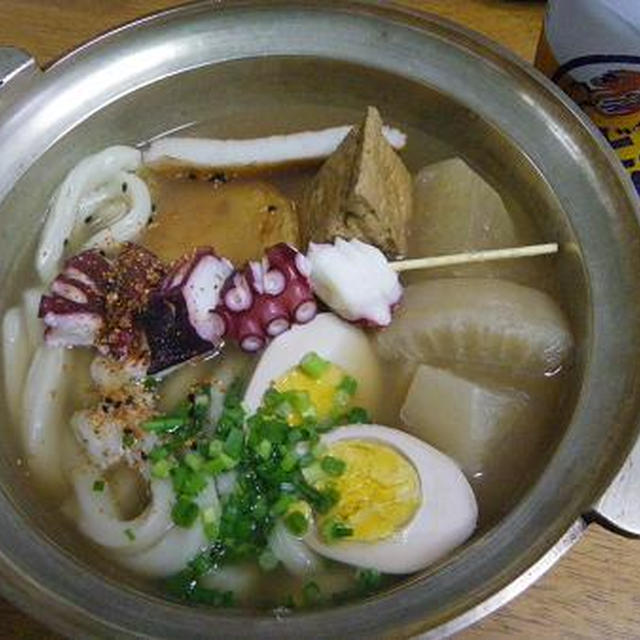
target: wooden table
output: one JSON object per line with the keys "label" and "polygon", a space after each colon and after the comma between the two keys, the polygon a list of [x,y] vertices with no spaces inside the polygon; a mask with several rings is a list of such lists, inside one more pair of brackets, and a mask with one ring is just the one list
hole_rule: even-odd
{"label": "wooden table", "polygon": [[[497,613],[458,635],[455,640],[629,640],[640,637],[640,542],[622,539],[593,525],[581,541],[545,576],[523,595]],[[86,39],[117,24],[149,12],[178,4],[171,0],[0,0],[0,43],[18,46],[30,51],[43,64]],[[509,47],[527,60],[532,60],[539,34],[544,8],[544,3],[509,0],[405,0],[402,4],[435,12],[479,31]],[[60,638],[0,599],[0,640],[54,640]]]}

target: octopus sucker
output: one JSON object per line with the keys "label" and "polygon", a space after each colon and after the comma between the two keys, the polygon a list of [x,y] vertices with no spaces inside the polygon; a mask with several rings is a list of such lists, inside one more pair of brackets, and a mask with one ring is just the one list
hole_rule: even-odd
{"label": "octopus sucker", "polygon": [[286,330],[295,322],[308,322],[316,314],[316,305],[308,276],[299,267],[304,264],[304,256],[293,247],[285,243],[280,243],[268,249],[262,260],[250,262],[241,272],[236,272],[226,283],[221,300],[221,308],[219,312],[225,319],[228,336],[235,339],[243,350],[253,352],[261,350],[269,340]]}

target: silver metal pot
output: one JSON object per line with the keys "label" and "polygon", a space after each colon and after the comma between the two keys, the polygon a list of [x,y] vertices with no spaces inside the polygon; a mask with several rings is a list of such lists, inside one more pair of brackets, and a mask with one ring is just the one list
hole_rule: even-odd
{"label": "silver metal pot", "polygon": [[[640,514],[626,494],[635,481],[632,463],[607,490],[635,442],[640,406],[638,387],[640,332],[640,235],[637,222],[638,206],[627,178],[595,130],[564,96],[535,71],[504,50],[478,36],[438,18],[360,2],[257,1],[228,3],[202,2],[139,21],[94,40],[42,71],[29,56],[12,49],[0,49],[0,274],[2,307],[7,305],[12,280],[31,252],[50,190],[79,158],[111,143],[138,143],[180,126],[210,118],[239,125],[246,134],[337,121],[369,104],[377,104],[390,119],[408,128],[422,145],[431,139],[435,152],[454,149],[475,161],[509,190],[545,231],[568,247],[557,264],[558,283],[568,294],[567,307],[579,340],[576,364],[580,379],[564,422],[559,416],[557,443],[518,500],[498,522],[445,561],[388,592],[359,603],[277,619],[267,614],[189,608],[168,602],[75,545],[76,539],[32,492],[9,427],[3,424],[0,473],[0,589],[9,599],[63,633],[82,638],[179,638],[270,639],[443,637],[480,617],[520,592],[577,540],[590,519],[600,518],[623,530],[640,534]],[[284,123],[278,115],[282,107],[296,118]],[[409,147],[409,159],[422,150]]]}

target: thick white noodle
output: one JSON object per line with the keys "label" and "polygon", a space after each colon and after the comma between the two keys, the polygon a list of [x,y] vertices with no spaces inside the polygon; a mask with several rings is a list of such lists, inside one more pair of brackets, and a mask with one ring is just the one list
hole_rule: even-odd
{"label": "thick white noodle", "polygon": [[42,290],[35,288],[27,289],[23,294],[23,311],[24,315],[26,332],[28,339],[30,349],[32,353],[43,343],[43,336],[44,326],[38,315],[39,308],[42,295]]}
{"label": "thick white noodle", "polygon": [[65,414],[69,380],[70,351],[63,348],[55,348],[42,345],[37,350],[31,362],[24,387],[22,402],[22,428],[23,446],[31,474],[37,485],[47,492],[57,493],[65,486],[61,465],[61,438]]}
{"label": "thick white noodle", "polygon": [[[116,558],[123,565],[141,574],[156,577],[168,576],[182,570],[197,554],[209,545],[201,523],[199,519],[189,528],[183,528],[175,525],[151,548],[141,553],[130,555],[117,554]],[[220,509],[219,501],[213,481],[211,479],[206,488],[197,496],[196,501],[201,509],[212,508],[216,511],[216,517],[219,517]]]}
{"label": "thick white noodle", "polygon": [[118,179],[121,183],[127,185],[126,193],[131,205],[125,215],[94,235],[82,246],[82,250],[95,248],[108,249],[116,244],[132,240],[142,232],[147,225],[152,212],[151,198],[146,183],[140,178],[134,174],[119,172]]}
{"label": "thick white noodle", "polygon": [[[218,139],[175,137],[168,137],[154,140],[143,154],[144,164],[178,163],[196,167],[209,167],[218,168],[276,164],[294,161],[318,159],[329,156],[340,144],[352,128],[352,124],[319,130],[300,132],[254,139]],[[406,145],[406,135],[398,129],[384,126],[383,133],[391,145],[398,150]]]}
{"label": "thick white noodle", "polygon": [[122,182],[117,180],[116,178],[112,178],[111,180],[84,195],[78,202],[76,217],[76,221],[82,220],[84,222],[88,223],[87,218],[95,215],[99,210],[104,217],[104,207],[108,204],[122,196]]}
{"label": "thick white noodle", "polygon": [[302,576],[308,575],[318,571],[320,564],[318,555],[310,549],[305,542],[297,538],[291,533],[281,521],[278,521],[269,537],[268,543],[269,547],[273,553],[289,572],[295,575]]}
{"label": "thick white noodle", "polygon": [[80,161],[67,175],[54,196],[41,236],[36,256],[36,270],[44,282],[49,282],[56,274],[64,249],[65,242],[70,236],[79,217],[78,208],[79,202],[90,192],[109,182],[115,175],[122,171],[135,171],[141,164],[141,152],[135,148],[124,146],[113,146]]}
{"label": "thick white noodle", "polygon": [[118,517],[112,493],[107,482],[103,491],[94,491],[94,482],[105,479],[101,471],[92,465],[86,464],[72,471],[72,480],[78,508],[78,527],[88,537],[101,546],[111,549],[132,553],[147,549],[156,543],[172,527],[171,512],[174,495],[170,480],[152,479],[150,484],[151,500],[146,509],[138,516],[130,520],[122,520]]}
{"label": "thick white noodle", "polygon": [[6,312],[3,319],[2,328],[3,362],[3,374],[5,385],[5,391],[11,417],[14,422],[19,421],[21,407],[23,386],[32,354],[25,326],[23,310],[19,307],[13,307]]}

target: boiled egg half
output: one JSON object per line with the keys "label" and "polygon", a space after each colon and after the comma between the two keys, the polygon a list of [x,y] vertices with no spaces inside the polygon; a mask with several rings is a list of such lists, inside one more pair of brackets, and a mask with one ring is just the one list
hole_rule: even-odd
{"label": "boiled egg half", "polygon": [[424,442],[400,430],[373,424],[360,424],[341,427],[324,435],[321,440],[326,447],[326,454],[343,462],[344,469],[341,475],[326,480],[339,493],[338,501],[327,514],[317,517],[304,541],[320,555],[348,564],[392,574],[410,573],[424,568],[467,540],[475,530],[478,512],[475,496],[463,473],[451,459]]}
{"label": "boiled egg half", "polygon": [[[254,413],[258,408],[266,391],[273,385],[279,391],[306,391],[321,415],[330,412],[336,388],[346,374],[357,380],[357,388],[350,402],[354,406],[364,407],[375,418],[380,402],[382,385],[382,376],[380,363],[366,332],[330,313],[321,313],[307,324],[297,325],[275,338],[266,349],[260,359],[245,393],[244,403],[249,413]],[[321,375],[314,377],[306,376],[298,366],[303,358],[310,353],[316,354],[330,364]]]}

